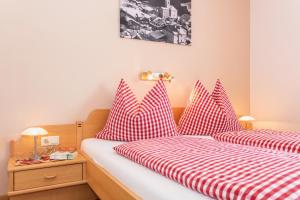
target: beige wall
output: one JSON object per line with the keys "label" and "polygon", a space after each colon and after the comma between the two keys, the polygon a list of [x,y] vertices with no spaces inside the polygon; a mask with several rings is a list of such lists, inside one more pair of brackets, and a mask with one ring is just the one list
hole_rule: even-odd
{"label": "beige wall", "polygon": [[0,65],[1,69],[0,78],[1,98],[0,111],[0,194],[6,192],[6,174],[5,167],[8,156],[8,141],[19,136],[20,132],[26,127],[39,124],[72,123],[76,120],[84,120],[88,113],[95,108],[107,107],[111,105],[115,89],[122,76],[127,80],[140,98],[154,84],[138,81],[138,74],[143,70],[149,69],[169,72],[175,74],[176,80],[167,86],[173,106],[184,106],[192,86],[197,79],[201,80],[211,89],[216,79],[221,77],[236,109],[240,113],[249,113],[249,0],[193,0],[193,45],[189,47],[158,43],[120,39],[119,35],[118,0],[99,1],[95,0],[28,0],[24,1],[12,0],[0,0]]}
{"label": "beige wall", "polygon": [[299,104],[300,100],[300,25],[300,11],[299,13],[300,4],[300,0],[252,0],[251,3],[251,114],[258,120],[255,127],[262,128],[267,128],[296,130],[300,131],[300,108]]}

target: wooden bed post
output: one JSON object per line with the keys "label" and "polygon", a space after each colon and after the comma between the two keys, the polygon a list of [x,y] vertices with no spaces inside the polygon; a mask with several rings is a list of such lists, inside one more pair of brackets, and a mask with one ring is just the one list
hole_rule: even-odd
{"label": "wooden bed post", "polygon": [[77,121],[76,124],[76,147],[78,151],[80,151],[81,143],[81,142],[83,138],[83,122],[79,121]]}

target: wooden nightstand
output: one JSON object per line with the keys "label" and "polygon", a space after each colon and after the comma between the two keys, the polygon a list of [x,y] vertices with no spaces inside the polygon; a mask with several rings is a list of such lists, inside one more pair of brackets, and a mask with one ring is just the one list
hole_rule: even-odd
{"label": "wooden nightstand", "polygon": [[8,195],[10,200],[28,200],[26,199],[48,200],[52,199],[59,200],[81,200],[96,199],[94,194],[86,183],[86,161],[80,154],[73,160],[69,160],[22,166],[15,166],[15,159],[11,158],[8,164],[9,188]]}

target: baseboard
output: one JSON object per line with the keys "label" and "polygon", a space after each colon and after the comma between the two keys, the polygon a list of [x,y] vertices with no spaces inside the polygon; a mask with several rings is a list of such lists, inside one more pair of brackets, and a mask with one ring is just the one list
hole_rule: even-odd
{"label": "baseboard", "polygon": [[8,200],[8,196],[6,195],[0,195],[0,200]]}

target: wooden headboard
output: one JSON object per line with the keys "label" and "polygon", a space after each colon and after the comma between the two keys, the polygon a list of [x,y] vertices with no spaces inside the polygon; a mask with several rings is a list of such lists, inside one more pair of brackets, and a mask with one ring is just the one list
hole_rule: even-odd
{"label": "wooden headboard", "polygon": [[[80,149],[81,142],[83,139],[95,137],[96,134],[101,130],[102,130],[106,123],[109,113],[110,109],[98,109],[91,112],[88,117],[84,122],[76,122],[75,124],[59,125],[54,125],[40,126],[45,129],[49,132],[49,135],[55,135],[60,136],[60,146],[67,147],[75,147],[78,149]],[[26,136],[22,136],[19,140],[12,141],[11,148],[11,156],[24,157],[30,155],[33,149],[33,138]],[[184,107],[177,107],[173,108],[173,112],[174,118],[177,124],[184,110]],[[250,123],[248,123],[248,127],[253,125]],[[40,146],[40,137],[38,143]]]}
{"label": "wooden headboard", "polygon": [[[69,147],[76,147],[81,144],[79,143],[82,141],[78,141],[76,124],[63,124],[59,125],[51,125],[39,126],[41,127],[48,131],[48,136],[60,136],[60,145],[58,146]],[[11,141],[11,156],[16,157],[23,158],[27,157],[31,155],[33,151],[34,142],[33,137],[29,136],[21,136],[19,139]],[[41,147],[40,145],[40,141],[41,137],[39,135],[38,140],[38,145],[39,151]]]}
{"label": "wooden headboard", "polygon": [[[107,120],[109,113],[110,109],[98,109],[91,112],[88,117],[84,122],[79,121],[74,124],[54,125],[50,125],[40,126],[48,131],[49,135],[60,136],[60,142],[59,146],[64,147],[75,147],[78,149],[80,149],[81,142],[83,139],[95,137],[96,133],[103,129]],[[11,142],[11,156],[23,158],[31,155],[33,150],[33,138],[29,136],[21,136],[20,138]],[[173,108],[174,117],[177,124],[184,109],[185,108]],[[41,150],[40,141],[41,137],[38,137],[38,146]]]}

